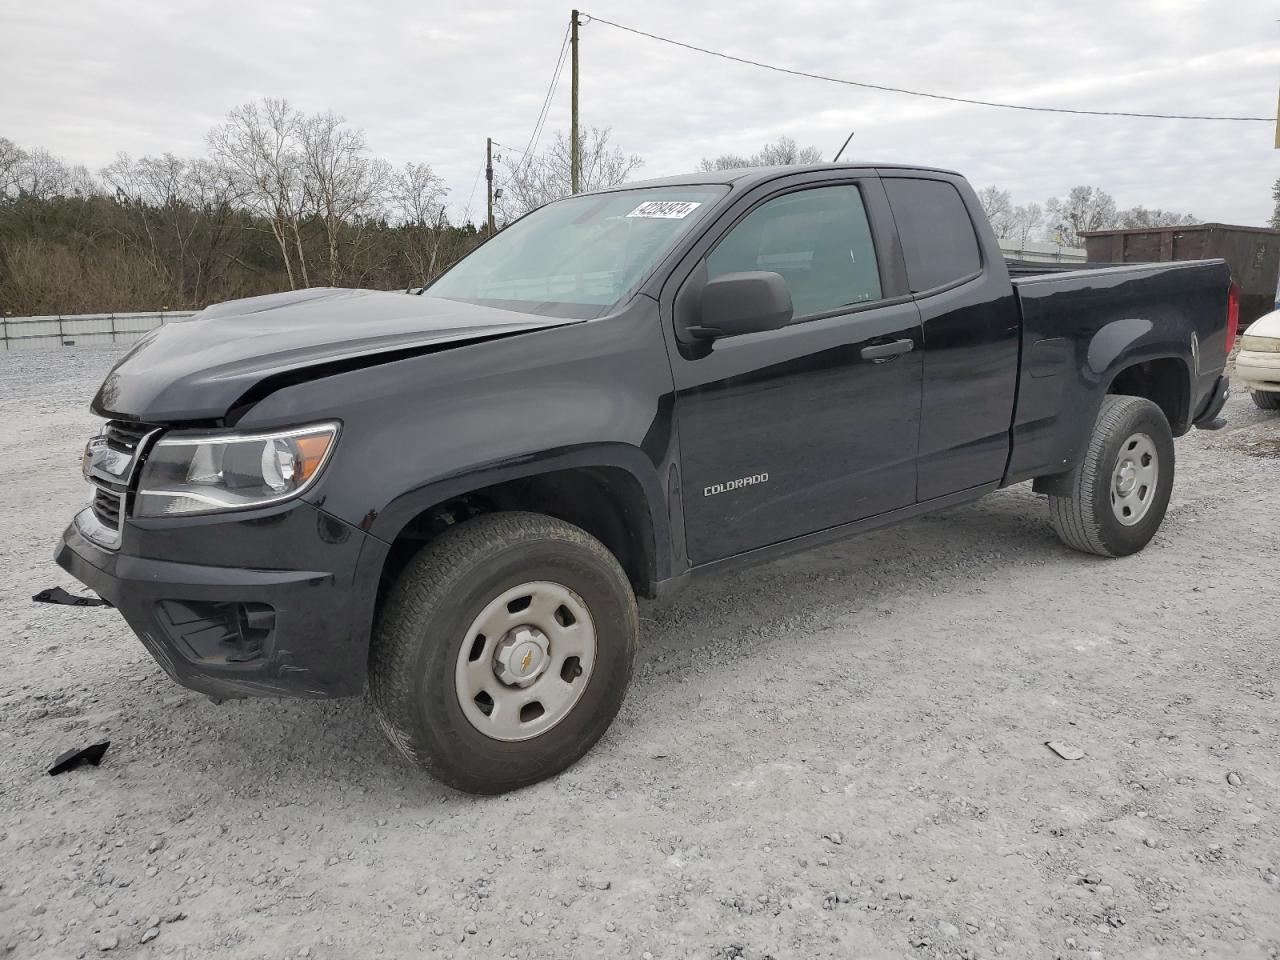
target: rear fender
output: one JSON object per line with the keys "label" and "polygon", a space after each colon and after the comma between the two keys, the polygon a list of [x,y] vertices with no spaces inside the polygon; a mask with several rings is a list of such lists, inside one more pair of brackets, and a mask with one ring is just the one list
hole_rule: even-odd
{"label": "rear fender", "polygon": [[1025,362],[1015,422],[1013,450],[1004,485],[1039,476],[1036,489],[1048,493],[1049,476],[1068,473],[1081,458],[1088,444],[1101,402],[1124,372],[1149,361],[1176,360],[1182,373],[1176,407],[1171,411],[1170,424],[1175,436],[1189,428],[1191,392],[1198,351],[1194,332],[1189,342],[1175,339],[1161,325],[1141,317],[1124,317],[1105,324],[1087,341],[1072,346],[1068,340],[1058,339],[1036,342]]}

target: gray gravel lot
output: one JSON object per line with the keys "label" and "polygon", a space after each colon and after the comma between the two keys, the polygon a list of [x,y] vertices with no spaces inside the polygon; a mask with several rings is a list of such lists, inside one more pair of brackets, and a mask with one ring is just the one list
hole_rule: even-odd
{"label": "gray gravel lot", "polygon": [[[117,351],[74,348],[0,356],[0,957],[676,957],[1280,957],[1280,706],[1277,702],[1280,620],[1280,420],[1233,398],[1228,430],[1183,438],[1171,511],[1155,541],[1140,556],[1112,562],[1071,553],[1053,538],[1043,501],[1023,485],[960,509],[722,579],[643,610],[642,655],[630,696],[611,732],[585,760],[559,778],[507,797],[479,799],[452,792],[402,764],[358,702],[242,701],[217,706],[170,683],[113,611],[32,605],[38,588],[75,585],[49,559],[61,529],[86,496],[77,458],[96,423],[86,404]],[[43,771],[61,750],[107,737],[114,742],[102,765],[51,779]],[[1084,759],[1066,762],[1044,747],[1049,739],[1080,747]]]}

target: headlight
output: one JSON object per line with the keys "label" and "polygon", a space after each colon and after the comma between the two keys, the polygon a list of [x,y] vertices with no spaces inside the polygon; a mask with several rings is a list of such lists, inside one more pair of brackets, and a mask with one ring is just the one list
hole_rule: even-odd
{"label": "headlight", "polygon": [[330,456],[339,428],[338,423],[324,423],[291,430],[254,434],[173,435],[161,438],[152,448],[143,467],[134,511],[136,516],[157,516],[241,509],[277,502],[296,496],[316,479]]}
{"label": "headlight", "polygon": [[1280,338],[1245,334],[1241,339],[1240,347],[1242,351],[1265,352],[1280,352]]}

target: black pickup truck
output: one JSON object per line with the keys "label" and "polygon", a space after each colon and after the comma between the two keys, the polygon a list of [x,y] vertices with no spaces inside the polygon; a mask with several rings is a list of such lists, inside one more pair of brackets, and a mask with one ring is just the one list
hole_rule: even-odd
{"label": "black pickup truck", "polygon": [[1048,497],[1050,520],[1067,546],[1111,558],[1140,551],[1162,522],[1174,477],[1174,437],[1215,420],[1226,397],[1225,363],[1234,328],[1229,270],[1219,260],[1011,276],[971,187],[957,173],[916,167],[828,165],[706,173],[653,181],[555,201],[509,226],[418,294],[317,288],[217,305],[151,333],[113,368],[92,405],[108,421],[83,456],[93,499],[65,531],[56,562],[113,604],[175,681],[212,696],[344,696],[365,693],[392,743],[411,760],[466,791],[501,792],[557,773],[583,755],[606,730],[625,696],[639,630],[635,595],[654,597],[710,574],[955,505],[1028,479]]}

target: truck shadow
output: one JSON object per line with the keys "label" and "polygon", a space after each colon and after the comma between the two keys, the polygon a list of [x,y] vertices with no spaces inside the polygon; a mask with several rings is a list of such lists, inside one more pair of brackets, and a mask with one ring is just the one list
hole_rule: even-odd
{"label": "truck shadow", "polygon": [[[732,574],[710,576],[668,600],[643,603],[637,675],[626,710],[643,710],[646,699],[661,697],[665,685],[679,681],[703,650],[729,644],[735,649],[765,646],[788,633],[822,629],[844,618],[891,611],[904,595],[924,587],[933,591],[962,588],[1015,566],[1100,562],[1069,551],[1058,542],[1049,525],[1043,501],[1025,486],[996,493],[982,501]],[[464,797],[410,767],[388,744],[361,699],[335,701],[237,701],[217,707],[201,702],[193,716],[216,729],[218,758],[206,756],[211,765],[231,762],[236,769],[225,772],[253,790],[268,766],[274,789],[315,791],[316,757],[323,757],[324,779],[337,791],[348,785],[385,799],[388,806],[445,802]]]}
{"label": "truck shadow", "polygon": [[665,672],[657,665],[725,640],[765,643],[783,631],[819,629],[842,618],[876,611],[889,612],[911,589],[926,585],[934,590],[971,583],[1009,567],[1067,561],[1097,562],[1070,551],[1057,540],[1048,519],[1045,501],[1024,485],[990,495],[982,500],[739,572],[712,575],[666,601],[647,603],[642,607],[643,631],[639,664]]}

